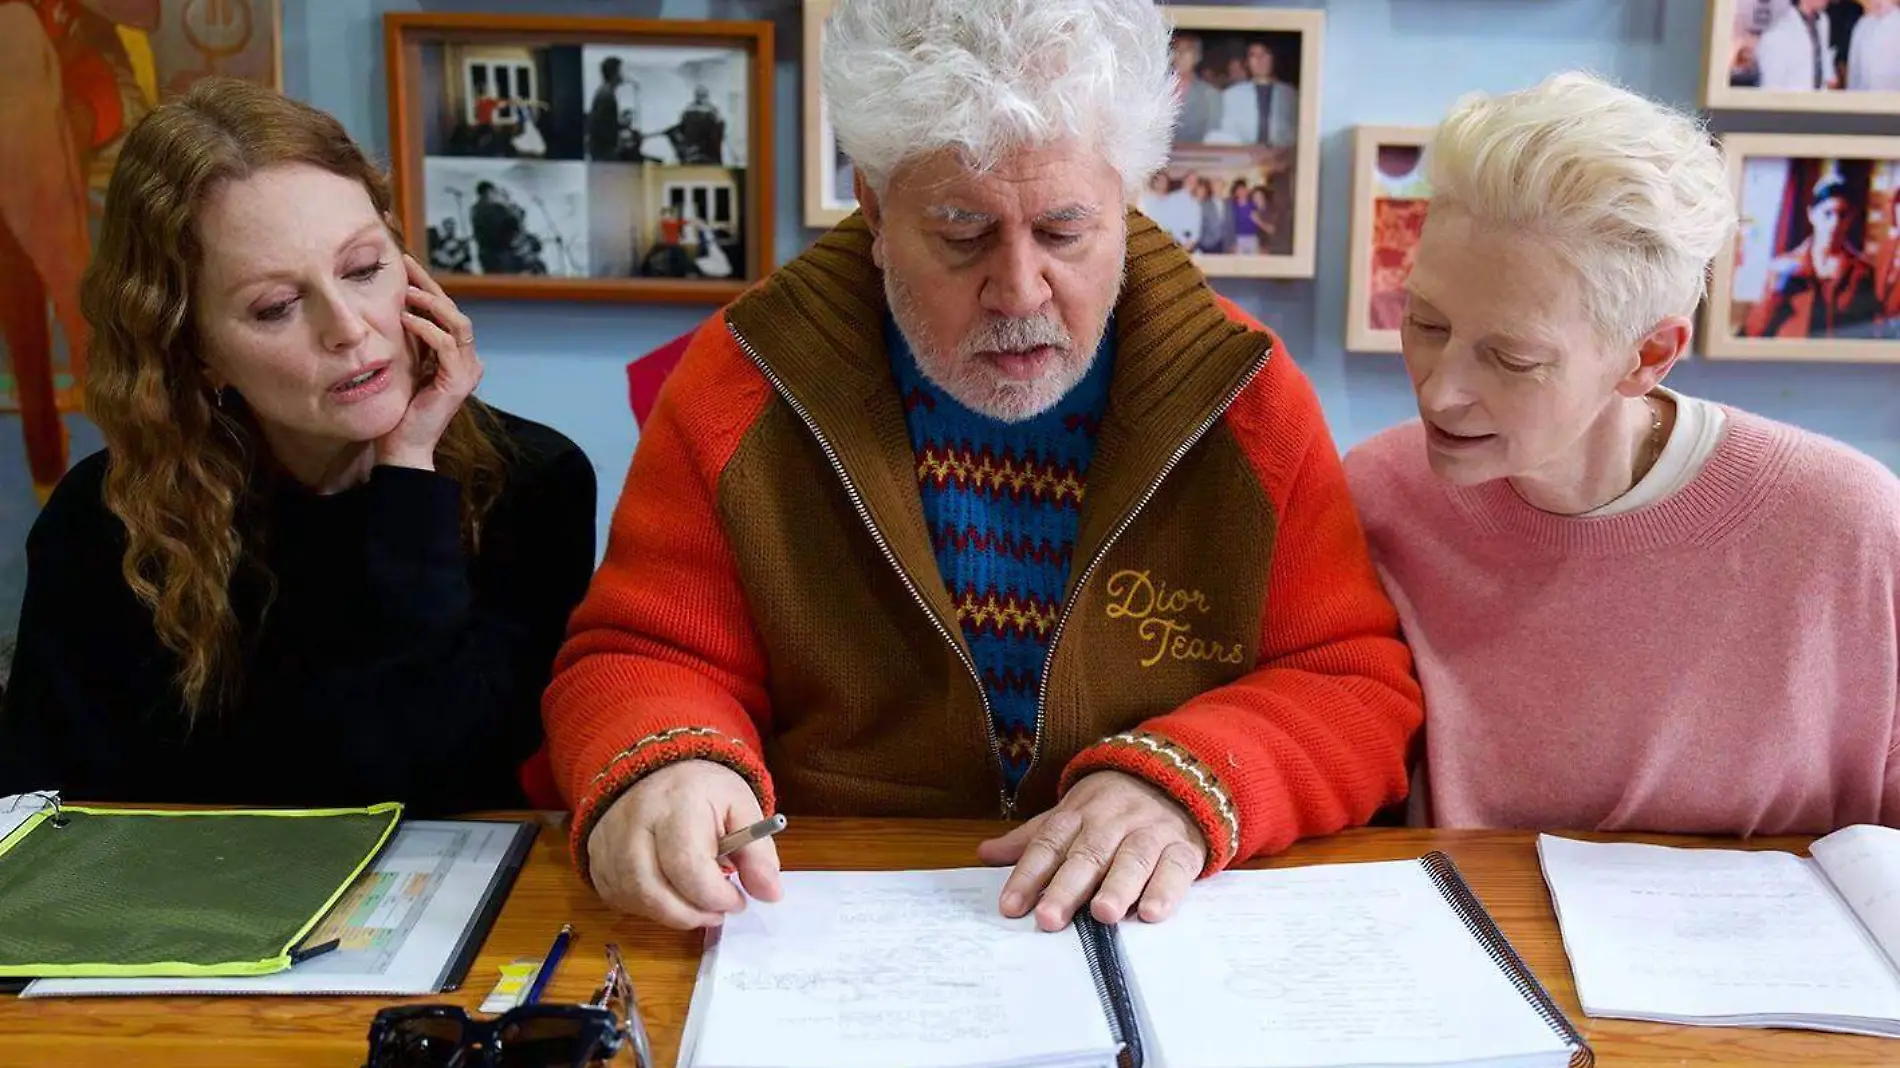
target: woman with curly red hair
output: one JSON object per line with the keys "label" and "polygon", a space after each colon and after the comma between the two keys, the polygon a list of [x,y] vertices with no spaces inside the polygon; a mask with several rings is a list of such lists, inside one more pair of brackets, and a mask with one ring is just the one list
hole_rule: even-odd
{"label": "woman with curly red hair", "polygon": [[152,113],[127,136],[113,177],[82,303],[92,331],[87,404],[108,446],[67,473],[28,537],[28,581],[12,683],[0,721],[0,793],[53,788],[84,799],[265,804],[336,804],[397,799],[424,813],[520,804],[517,769],[540,745],[538,704],[570,610],[583,594],[593,566],[594,474],[584,454],[556,431],[489,408],[471,395],[482,373],[469,320],[400,245],[387,182],[332,116],[249,82],[212,78]]}

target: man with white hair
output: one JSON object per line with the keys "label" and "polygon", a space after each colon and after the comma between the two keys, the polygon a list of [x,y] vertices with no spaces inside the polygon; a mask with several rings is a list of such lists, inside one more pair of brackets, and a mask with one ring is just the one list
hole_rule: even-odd
{"label": "man with white hair", "polygon": [[1738,206],[1720,150],[1697,119],[1585,74],[1566,73],[1519,92],[1462,100],[1438,127],[1425,155],[1432,198],[1410,278],[1401,341],[1422,417],[1356,447],[1345,463],[1379,567],[1403,619],[1430,711],[1423,776],[1414,779],[1414,815],[1433,825],[1732,835],[1823,834],[1853,823],[1900,824],[1900,479],[1874,459],[1813,433],[1667,389],[1661,383],[1689,349],[1711,262],[1738,228]]}
{"label": "man with white hair", "polygon": [[1404,755],[1422,714],[1408,654],[1373,570],[1315,394],[1275,337],[1215,295],[1175,241],[1127,205],[1166,160],[1175,108],[1165,16],[1148,0],[842,0],[826,29],[823,77],[839,141],[857,165],[860,211],[699,330],[643,432],[595,586],[575,618],[544,706],[556,776],[574,809],[573,851],[608,902],[679,927],[703,926],[781,889],[769,839],[733,854],[740,890],[715,861],[719,837],[771,813],[1027,819],[977,852],[983,862],[1011,866],[997,907],[1057,930],[1082,906],[1102,921],[1168,916],[1197,875],[1365,820],[1405,794]]}

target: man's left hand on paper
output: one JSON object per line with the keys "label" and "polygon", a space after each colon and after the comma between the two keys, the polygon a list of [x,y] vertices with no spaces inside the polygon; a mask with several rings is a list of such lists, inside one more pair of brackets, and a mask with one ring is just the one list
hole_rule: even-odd
{"label": "man's left hand on paper", "polygon": [[1039,928],[1052,931],[1065,927],[1085,903],[1095,919],[1107,923],[1119,922],[1133,910],[1146,923],[1167,919],[1205,865],[1206,841],[1188,812],[1159,789],[1136,777],[1116,771],[1098,771],[1078,780],[1058,805],[1003,836],[980,844],[977,856],[985,863],[1015,865],[1001,892],[1000,906],[1004,915],[1015,918],[1034,910]]}

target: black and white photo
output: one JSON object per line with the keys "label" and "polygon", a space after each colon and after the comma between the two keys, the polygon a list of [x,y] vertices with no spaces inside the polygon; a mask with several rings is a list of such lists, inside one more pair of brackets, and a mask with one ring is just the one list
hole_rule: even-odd
{"label": "black and white photo", "polygon": [[579,162],[525,161],[431,157],[424,162],[428,257],[431,269],[488,275],[589,276],[588,189],[587,165]]}
{"label": "black and white photo", "polygon": [[747,112],[747,56],[736,49],[659,46],[628,47],[597,45],[582,49],[582,80],[586,106],[586,157],[591,161],[724,166],[743,169],[747,164],[747,133],[743,119]]}

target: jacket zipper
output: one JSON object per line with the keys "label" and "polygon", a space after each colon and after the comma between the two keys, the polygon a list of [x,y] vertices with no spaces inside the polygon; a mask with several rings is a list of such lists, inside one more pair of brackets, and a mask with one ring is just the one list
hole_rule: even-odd
{"label": "jacket zipper", "polygon": [[729,323],[727,328],[743,351],[812,434],[833,471],[840,481],[858,516],[891,568],[896,572],[919,608],[965,667],[976,689],[984,714],[984,729],[991,753],[990,764],[995,780],[1003,819],[1014,819],[1015,797],[1006,787],[1001,766],[1000,743],[996,736],[994,714],[979,672],[973,660],[934,612],[912,578],[897,560],[887,540],[870,515],[859,491],[838,459],[835,450],[802,403],[786,389],[782,379],[765,362],[736,326]]}
{"label": "jacket zipper", "polygon": [[[1226,412],[1269,362],[1272,350],[1270,344],[1240,380],[1170,456],[1142,494],[1116,524],[1089,562],[1072,588],[1079,595],[1110,550],[1145,508],[1170,473],[1205,434]],[[1070,597],[1064,604],[1053,630],[1039,679],[1034,729],[1029,763],[1017,785],[1027,782],[1039,759],[1047,708],[1048,688],[1055,652],[1078,597]],[[1014,812],[1016,792],[1005,792],[1005,812]]]}
{"label": "jacket zipper", "polygon": [[[984,715],[984,721],[1003,819],[1014,819],[1018,793],[1038,763],[1046,718],[1049,678],[1054,656],[1076,600],[1065,602],[1052,632],[1039,679],[1030,760],[1014,791],[1006,787],[1001,768],[1000,743],[997,738],[993,711],[979,672],[971,658],[933,611],[914,581],[897,560],[884,535],[872,519],[857,488],[837,458],[835,450],[802,403],[795,398],[735,325],[728,323],[728,330],[744,352],[811,433],[842,485],[863,525],[920,609],[965,668],[976,689]],[[1117,541],[1134,522],[1175,467],[1225,413],[1265,367],[1272,353],[1269,345],[1239,381],[1176,449],[1126,514],[1116,524],[1072,587],[1079,593]]]}

